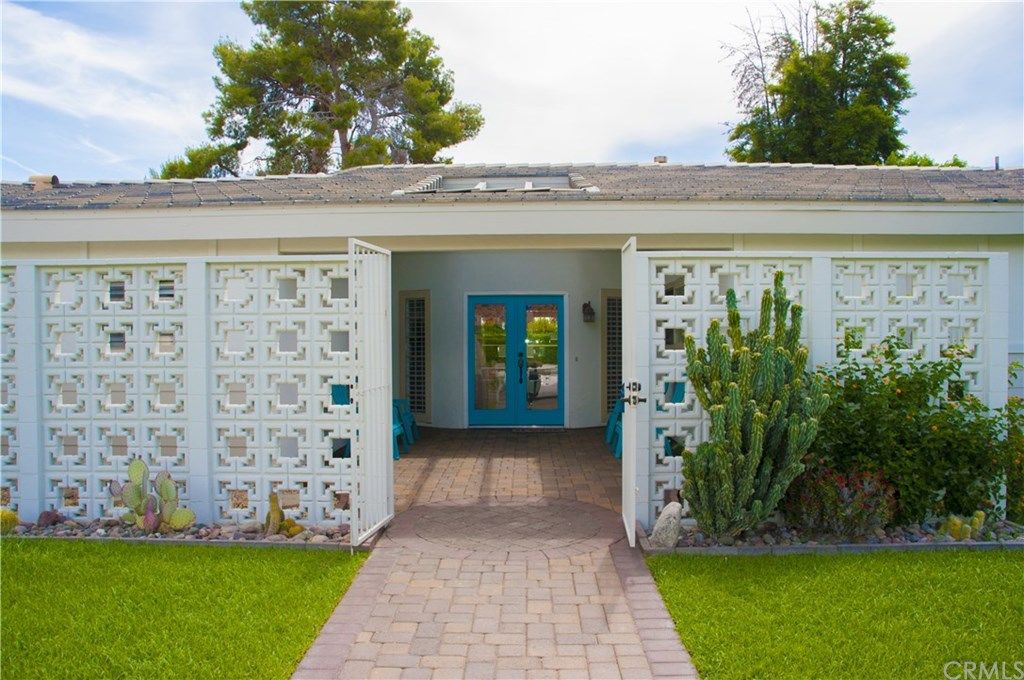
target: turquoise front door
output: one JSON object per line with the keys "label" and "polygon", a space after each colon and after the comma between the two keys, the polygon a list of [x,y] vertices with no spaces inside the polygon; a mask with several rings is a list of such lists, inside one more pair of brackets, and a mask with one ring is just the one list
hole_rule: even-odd
{"label": "turquoise front door", "polygon": [[563,304],[561,295],[487,295],[469,297],[468,312],[468,398],[470,426],[560,426],[564,424]]}

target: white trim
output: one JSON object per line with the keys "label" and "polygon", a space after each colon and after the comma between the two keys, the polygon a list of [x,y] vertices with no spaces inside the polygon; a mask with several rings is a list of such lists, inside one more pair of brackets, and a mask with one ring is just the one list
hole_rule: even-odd
{"label": "white trim", "polygon": [[324,237],[387,237],[400,236],[568,234],[602,235],[686,233],[887,234],[1019,234],[1024,203],[746,202],[650,201],[646,202],[610,201],[553,202],[393,204],[164,209],[98,210],[3,211],[5,243],[79,243],[85,241],[176,241],[281,238],[287,221],[287,238]]}

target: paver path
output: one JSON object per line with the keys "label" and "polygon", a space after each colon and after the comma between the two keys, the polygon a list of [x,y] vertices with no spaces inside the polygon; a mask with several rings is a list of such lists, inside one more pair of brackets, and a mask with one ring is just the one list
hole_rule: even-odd
{"label": "paver path", "polygon": [[697,677],[638,551],[628,548],[619,516],[610,510],[574,500],[544,497],[492,498],[452,500],[416,506],[397,516],[296,671],[295,678],[612,678]]}

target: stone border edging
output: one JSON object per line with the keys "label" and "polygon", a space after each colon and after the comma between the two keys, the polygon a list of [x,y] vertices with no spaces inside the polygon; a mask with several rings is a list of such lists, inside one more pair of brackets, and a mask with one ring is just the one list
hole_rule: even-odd
{"label": "stone border edging", "polygon": [[[654,679],[698,680],[698,672],[682,641],[647,565],[639,551],[629,546],[627,540],[623,538],[608,547],[615,570],[619,576],[627,607],[632,616]],[[642,530],[638,526],[637,537],[647,539]]]}
{"label": "stone border edging", "polygon": [[660,548],[653,545],[645,534],[638,533],[638,544],[645,555],[657,555],[672,554],[718,556],[745,556],[768,555],[780,556],[798,554],[860,554],[884,551],[907,552],[921,552],[951,550],[972,550],[979,551],[1004,549],[1009,550],[1024,550],[1024,542],[1016,541],[935,542],[907,543],[890,544],[854,543],[807,545],[809,544],[764,546],[725,546]]}
{"label": "stone border edging", "polygon": [[246,540],[206,540],[198,539],[92,536],[14,535],[4,536],[2,540],[14,539],[19,540],[43,540],[101,542],[115,542],[154,545],[237,547],[268,548],[285,548],[295,550],[317,550],[361,552],[371,552],[380,535],[379,531],[376,535],[361,545],[354,547],[348,544],[300,543],[290,543],[286,541]]}

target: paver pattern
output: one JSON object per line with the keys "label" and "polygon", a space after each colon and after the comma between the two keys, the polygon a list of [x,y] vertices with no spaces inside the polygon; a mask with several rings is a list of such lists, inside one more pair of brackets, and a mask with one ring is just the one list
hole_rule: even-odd
{"label": "paver pattern", "polygon": [[468,498],[507,498],[539,496],[581,501],[617,511],[621,511],[621,464],[608,451],[601,428],[553,431],[547,430],[443,430],[423,428],[422,437],[395,465],[396,511],[400,513],[412,505]]}
{"label": "paver pattern", "polygon": [[[626,544],[618,512],[570,497],[518,495],[519,487],[500,487],[492,482],[499,477],[483,472],[443,492],[455,497],[415,505],[395,518],[296,672],[295,678],[692,678],[697,676],[639,553]],[[511,441],[510,448],[480,455],[483,469],[532,468],[536,483],[552,465],[567,472],[586,446],[557,448],[566,433],[530,433],[536,444],[545,445],[544,462],[526,465],[510,433],[477,433],[482,441]],[[609,483],[591,478],[587,482],[548,486],[572,496]],[[590,452],[612,458],[606,450],[595,448]],[[469,448],[472,439],[452,436]],[[442,492],[435,484],[427,498]],[[585,432],[574,439],[591,440]],[[478,496],[469,496],[475,482]],[[580,471],[577,481],[589,479]]]}

